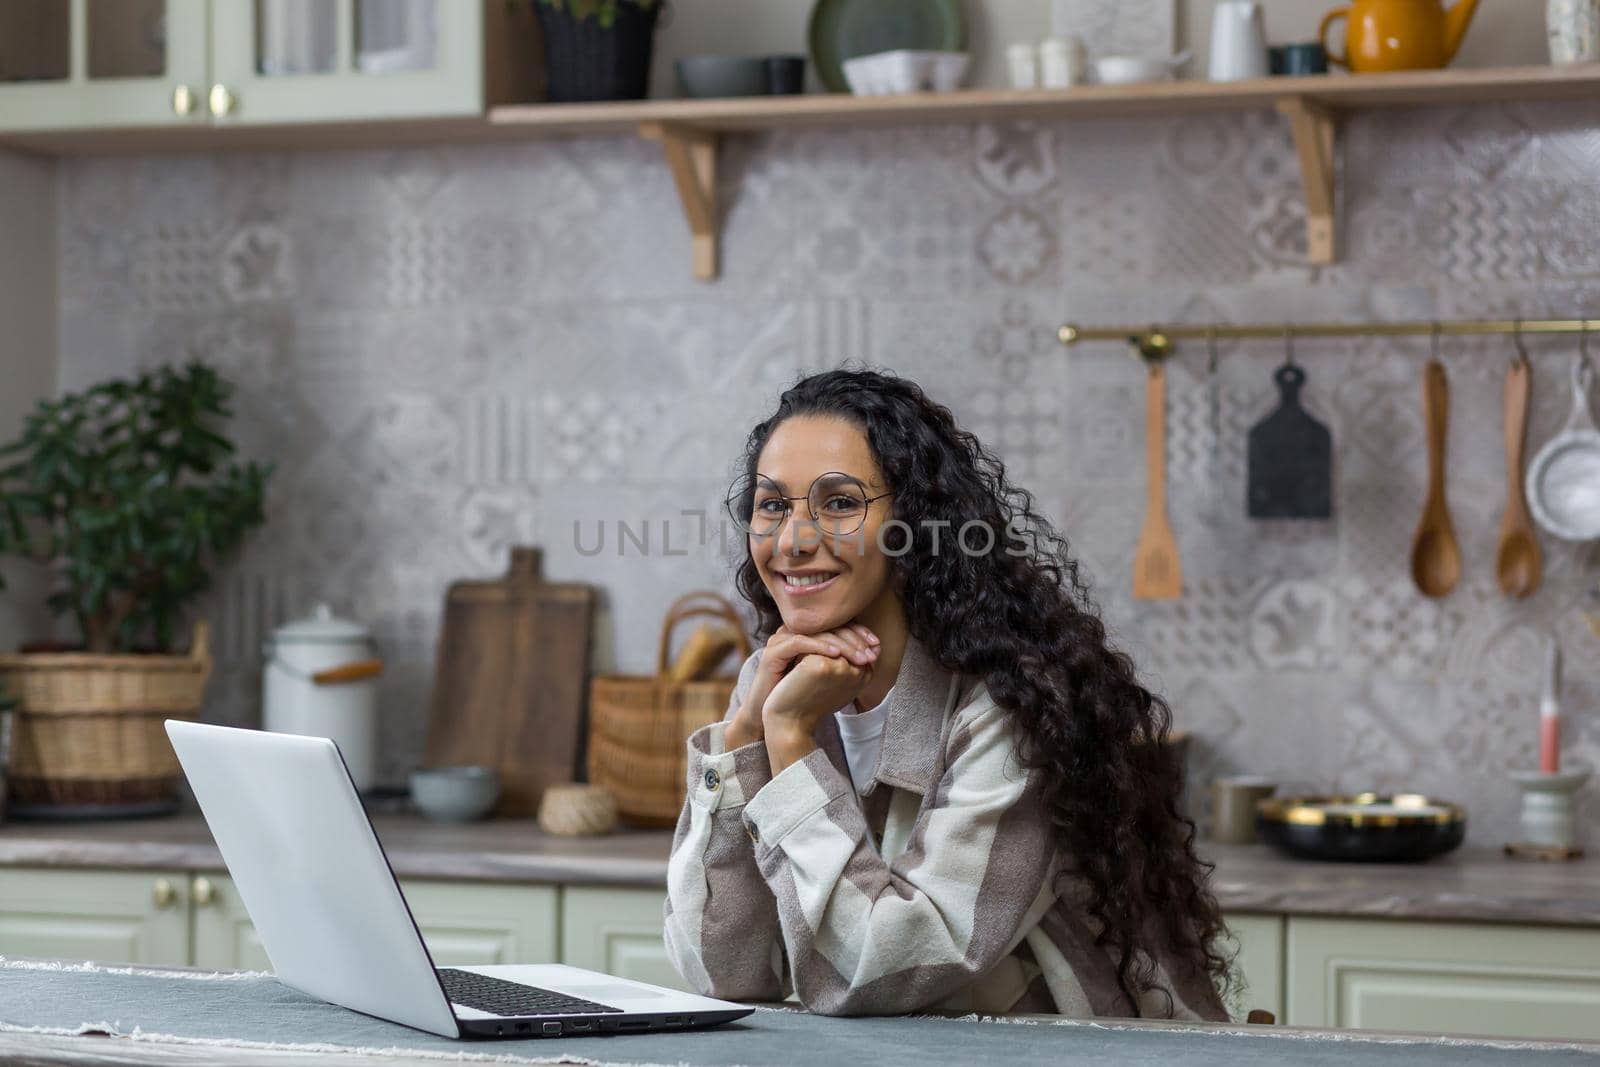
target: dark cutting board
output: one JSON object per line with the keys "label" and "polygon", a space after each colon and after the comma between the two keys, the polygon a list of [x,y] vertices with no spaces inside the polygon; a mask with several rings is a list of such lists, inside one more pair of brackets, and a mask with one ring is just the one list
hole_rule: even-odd
{"label": "dark cutting board", "polygon": [[498,769],[503,784],[496,815],[533,816],[545,786],[574,781],[582,764],[583,716],[595,591],[585,584],[545,582],[541,575],[542,551],[533,547],[513,547],[507,575],[494,581],[458,581],[447,592],[438,646],[437,667],[425,749],[426,765],[482,764]]}
{"label": "dark cutting board", "polygon": [[1247,514],[1253,519],[1325,519],[1331,516],[1332,443],[1330,430],[1306,411],[1299,401],[1306,378],[1304,370],[1292,364],[1280,367],[1273,376],[1280,391],[1280,406],[1250,430],[1248,440],[1248,471]]}

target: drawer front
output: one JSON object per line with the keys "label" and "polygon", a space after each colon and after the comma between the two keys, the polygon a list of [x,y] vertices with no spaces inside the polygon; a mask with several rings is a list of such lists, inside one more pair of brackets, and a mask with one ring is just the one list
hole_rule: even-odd
{"label": "drawer front", "polygon": [[1307,919],[1291,918],[1288,923],[1289,1024],[1512,1037],[1600,1040],[1600,931],[1474,924]]}
{"label": "drawer front", "polygon": [[563,889],[562,916],[563,963],[667,987],[692,992],[669,960],[663,941],[663,912],[666,895],[664,890],[568,886]]}
{"label": "drawer front", "polygon": [[[555,962],[558,954],[557,889],[547,886],[515,886],[428,880],[404,880],[401,887],[436,965]],[[196,965],[223,969],[272,970],[271,965],[231,881],[224,876],[209,876],[213,886],[212,903],[196,907]]]}
{"label": "drawer front", "polygon": [[169,870],[118,871],[0,868],[0,955],[130,964],[186,966],[190,956],[187,874]]}

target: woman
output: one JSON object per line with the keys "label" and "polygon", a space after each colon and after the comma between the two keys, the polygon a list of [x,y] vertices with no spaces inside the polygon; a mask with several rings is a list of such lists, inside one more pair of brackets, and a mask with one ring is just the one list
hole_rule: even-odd
{"label": "woman", "polygon": [[665,942],[678,971],[701,993],[730,999],[781,1000],[793,990],[810,1010],[828,1014],[900,1014],[928,1008],[1223,1020],[1228,964],[1216,945],[1224,927],[1192,845],[1194,825],[1176,811],[1181,772],[1164,743],[1171,717],[1164,703],[1138,684],[1129,658],[1111,648],[1064,542],[1033,509],[1031,494],[1008,483],[1001,463],[912,382],[872,371],[836,370],[800,380],[750,435],[728,509],[749,538],[737,585],[757,609],[764,644],[742,666],[725,720],[696,731],[688,740],[689,788],[669,863]]}

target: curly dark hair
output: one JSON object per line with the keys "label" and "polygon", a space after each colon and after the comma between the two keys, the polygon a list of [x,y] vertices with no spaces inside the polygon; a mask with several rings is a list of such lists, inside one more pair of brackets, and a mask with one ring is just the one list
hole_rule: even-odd
{"label": "curly dark hair", "polygon": [[[1069,556],[1067,543],[1034,508],[1033,494],[1007,481],[1004,464],[913,381],[877,371],[841,368],[801,378],[781,395],[776,411],[749,432],[741,472],[753,477],[760,452],[781,422],[800,415],[837,417],[861,429],[893,493],[896,523],[884,531],[911,635],[946,669],[981,677],[994,701],[1016,719],[1022,763],[1046,771],[1044,799],[1060,844],[1089,888],[1088,910],[1101,925],[1098,943],[1113,952],[1120,984],[1138,1015],[1140,994],[1152,990],[1171,996],[1157,981],[1154,962],[1164,957],[1195,974],[1205,974],[1223,997],[1232,986],[1230,960],[1217,944],[1227,930],[1207,883],[1212,867],[1194,852],[1195,824],[1178,810],[1183,769],[1168,739],[1172,713],[1164,701],[1139,684],[1131,657],[1112,646],[1078,563]],[[1010,529],[1010,549],[981,553],[925,551],[930,524],[944,521],[947,537],[973,519],[986,521],[997,536]],[[747,547],[735,579],[740,593],[755,606],[763,641],[783,623]]]}

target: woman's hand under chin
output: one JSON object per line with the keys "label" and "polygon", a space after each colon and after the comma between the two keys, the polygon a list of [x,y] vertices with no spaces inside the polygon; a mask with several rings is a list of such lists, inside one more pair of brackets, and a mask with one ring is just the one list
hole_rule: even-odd
{"label": "woman's hand under chin", "polygon": [[[819,720],[854,700],[871,680],[878,648],[874,634],[871,642],[853,646],[851,655],[804,655],[774,686],[762,705],[761,722],[773,775],[803,758],[817,747],[813,735]],[[852,628],[842,628],[829,635],[847,634],[860,642],[859,634]]]}
{"label": "woman's hand under chin", "polygon": [[765,734],[764,709],[771,694],[805,658],[840,658],[858,663],[870,663],[875,657],[879,639],[864,625],[852,623],[835,629],[814,634],[796,634],[783,625],[769,637],[763,650],[753,682],[725,734],[726,747],[730,750],[764,739]]}

